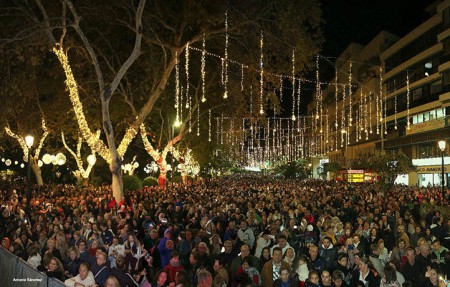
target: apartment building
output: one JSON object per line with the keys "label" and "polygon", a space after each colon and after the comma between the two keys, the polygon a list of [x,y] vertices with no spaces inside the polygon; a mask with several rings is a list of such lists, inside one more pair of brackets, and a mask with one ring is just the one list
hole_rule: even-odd
{"label": "apartment building", "polygon": [[[336,178],[341,179],[373,180],[375,175],[367,168],[365,159],[381,151],[390,152],[402,152],[409,156],[418,167],[417,171],[400,177],[400,182],[411,185],[441,185],[441,157],[442,153],[437,144],[438,140],[447,140],[445,155],[449,155],[450,135],[449,117],[450,113],[450,0],[436,2],[428,7],[431,17],[406,35],[400,38],[386,32],[381,32],[367,45],[352,44],[344,51],[336,62],[337,76],[323,93],[320,100],[329,122],[326,128],[327,136],[318,138],[312,116],[310,155],[315,168],[324,159],[340,163],[341,170]],[[446,185],[448,183],[448,171],[450,171],[450,157],[446,156],[444,169]],[[319,106],[315,100],[308,107],[308,114],[315,115]]]}

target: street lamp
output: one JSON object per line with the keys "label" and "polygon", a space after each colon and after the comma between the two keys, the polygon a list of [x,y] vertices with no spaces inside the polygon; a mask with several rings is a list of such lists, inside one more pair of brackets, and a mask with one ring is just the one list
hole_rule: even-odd
{"label": "street lamp", "polygon": [[310,170],[311,176],[311,178],[313,178],[313,174],[312,163],[308,163],[308,166]]}
{"label": "street lamp", "polygon": [[30,188],[31,168],[31,164],[30,160],[31,158],[31,154],[32,150],[31,149],[33,145],[34,141],[34,137],[30,135],[29,135],[25,137],[25,141],[28,148],[28,159],[27,178],[27,185],[26,192],[27,202],[27,206],[28,212],[31,212],[30,205],[31,197],[30,192]]}
{"label": "street lamp", "polygon": [[445,189],[445,180],[444,175],[445,177],[444,168],[444,156],[446,145],[446,141],[444,140],[440,140],[438,143],[438,145],[440,149],[442,152],[442,160],[441,173],[442,171],[441,177],[442,175],[441,179],[442,195],[444,201],[445,199],[446,194]]}

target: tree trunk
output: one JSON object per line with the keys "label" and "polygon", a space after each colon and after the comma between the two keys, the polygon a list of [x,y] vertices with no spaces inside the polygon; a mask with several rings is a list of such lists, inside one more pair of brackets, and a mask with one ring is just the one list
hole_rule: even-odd
{"label": "tree trunk", "polygon": [[30,161],[31,161],[31,167],[35,176],[37,185],[43,186],[43,180],[40,167],[39,166],[37,162],[37,161],[32,158]]}
{"label": "tree trunk", "polygon": [[164,189],[166,188],[166,184],[167,180],[166,172],[160,172],[159,176],[158,177],[158,183],[160,187],[160,188]]}
{"label": "tree trunk", "polygon": [[114,155],[110,165],[110,169],[112,176],[112,189],[113,195],[117,202],[120,202],[123,196],[123,182],[122,171],[121,167],[116,163],[121,162],[119,158],[115,159],[114,160]]}

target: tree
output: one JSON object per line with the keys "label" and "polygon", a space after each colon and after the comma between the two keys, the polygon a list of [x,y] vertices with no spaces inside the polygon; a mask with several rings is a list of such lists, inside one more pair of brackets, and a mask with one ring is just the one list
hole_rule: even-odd
{"label": "tree", "polygon": [[392,187],[398,175],[407,173],[415,171],[416,167],[412,164],[412,160],[402,152],[396,153],[384,153],[379,155],[373,156],[368,159],[368,167],[372,169],[381,176],[386,188]]}
{"label": "tree", "polygon": [[30,158],[30,165],[35,175],[37,184],[39,185],[43,185],[43,181],[40,167],[38,163],[41,150],[46,139],[49,133],[47,129],[46,124],[44,119],[42,119],[42,127],[43,133],[41,137],[38,145],[35,151],[34,155],[32,155],[32,149],[27,146],[24,135],[19,135],[11,131],[10,127],[5,127],[6,133],[11,137],[17,140],[20,145],[22,149],[24,154],[23,158],[24,162],[28,162],[28,158]]}
{"label": "tree", "polygon": [[328,173],[333,173],[333,179],[337,178],[336,177],[337,172],[339,171],[340,165],[339,163],[333,162],[323,163],[323,169],[321,173],[321,176],[325,179]]}
{"label": "tree", "polygon": [[[260,82],[269,83],[271,79],[270,73],[264,74],[258,70],[260,60],[259,49],[261,30],[265,32],[264,65],[266,71],[289,74],[291,70],[291,51],[296,50],[296,70],[299,74],[312,64],[311,56],[318,52],[321,41],[321,12],[316,0],[291,1],[287,0],[225,2],[221,1],[153,1],[146,7],[146,0],[134,1],[94,1],[80,0],[75,3],[77,7],[69,0],[45,2],[46,8],[39,0],[35,0],[34,8],[23,5],[27,16],[42,36],[44,30],[54,52],[63,68],[67,86],[81,134],[88,145],[108,162],[112,176],[113,195],[117,198],[122,197],[121,158],[142,125],[151,126],[151,121],[145,122],[147,118],[154,120],[155,106],[169,113],[174,110],[161,103],[174,102],[173,89],[168,89],[170,76],[187,46],[197,48],[204,38],[208,39],[209,55],[224,55],[224,42],[229,39],[229,56],[220,56],[211,61],[210,70],[223,71],[220,78],[230,78],[213,87],[214,97],[208,97],[208,108],[216,107],[224,92],[228,92],[228,105],[219,112],[241,114],[246,111],[245,91],[241,91],[240,73],[236,73],[236,67],[240,70],[244,65],[232,66],[236,62],[246,63],[246,86],[258,87]],[[102,137],[97,141],[90,120],[86,116],[80,97],[80,89],[97,94],[100,100],[98,112],[101,113]],[[273,94],[269,84],[261,90],[262,105],[268,106]],[[37,31],[25,26],[24,32],[16,34],[12,39],[19,40]],[[230,27],[225,37],[224,18],[225,12],[229,15]],[[77,79],[85,73],[90,80],[83,86]],[[130,107],[131,112],[118,109],[114,112],[111,107],[123,107],[124,102]],[[88,61],[91,66],[80,70],[78,61]],[[185,92],[192,84],[187,79],[184,84]],[[99,87],[95,88],[89,85],[93,79]],[[112,119],[116,114],[118,121]],[[122,94],[122,98],[113,97]]]}

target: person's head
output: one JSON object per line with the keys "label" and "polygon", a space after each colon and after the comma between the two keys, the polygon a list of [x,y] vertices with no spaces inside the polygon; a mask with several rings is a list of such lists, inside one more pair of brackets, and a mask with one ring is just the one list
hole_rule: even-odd
{"label": "person's head", "polygon": [[358,266],[360,271],[364,274],[366,274],[369,270],[368,259],[364,257],[362,258],[360,258]]}
{"label": "person's head", "polygon": [[96,257],[96,261],[97,265],[101,265],[106,264],[107,260],[107,256],[106,253],[102,252],[97,252]]}
{"label": "person's head", "polygon": [[58,270],[62,272],[64,271],[64,270],[63,266],[61,262],[58,258],[54,257],[52,257],[49,262],[47,267],[48,271],[54,271]]}
{"label": "person's head", "polygon": [[240,227],[242,230],[246,230],[247,228],[247,222],[243,220],[243,221],[240,222]]}
{"label": "person's head", "polygon": [[425,257],[427,257],[429,255],[430,251],[429,245],[427,244],[423,244],[419,247],[420,253],[421,255]]}
{"label": "person's head", "polygon": [[175,275],[175,284],[177,285],[181,284],[183,285],[187,282],[188,278],[188,273],[183,269],[181,269],[177,271]]}
{"label": "person's head", "polygon": [[298,264],[298,266],[301,266],[307,264],[307,259],[306,255],[302,254],[300,255],[299,256],[297,260]]}
{"label": "person's head", "polygon": [[397,244],[398,248],[403,250],[404,249],[406,248],[406,245],[404,240],[403,239],[399,239],[401,240],[398,240]]}
{"label": "person's head", "polygon": [[433,241],[432,245],[432,249],[435,251],[439,251],[441,247],[441,244],[439,239],[437,239]]}
{"label": "person's head", "polygon": [[208,271],[204,269],[202,270],[200,270],[197,275],[198,281],[198,287],[211,287],[213,279],[211,273]]}
{"label": "person's head", "polygon": [[250,256],[250,247],[247,245],[245,244],[241,246],[240,250],[240,254],[241,258],[244,258],[248,256],[249,254]]}
{"label": "person's head", "polygon": [[106,279],[104,287],[120,287],[120,284],[117,278],[113,276],[110,276]]}
{"label": "person's head", "polygon": [[86,279],[87,275],[88,277],[89,269],[89,264],[86,262],[82,262],[79,267],[79,274],[82,280]]}
{"label": "person's head", "polygon": [[168,274],[163,270],[160,270],[155,276],[156,283],[160,286],[166,285],[165,284],[168,278]]}
{"label": "person's head", "polygon": [[309,249],[310,258],[314,260],[317,258],[318,254],[318,247],[314,245],[311,245]]}
{"label": "person's head", "polygon": [[79,251],[77,247],[73,246],[69,248],[67,253],[69,258],[70,258],[71,261],[76,260],[79,256]]}
{"label": "person's head", "polygon": [[317,271],[315,270],[311,270],[309,273],[309,274],[308,278],[311,283],[318,285],[319,281],[319,275]]}
{"label": "person's head", "polygon": [[375,244],[371,244],[370,247],[370,251],[372,254],[379,255],[380,252],[379,249],[378,245],[374,243]]}
{"label": "person's head", "polygon": [[386,265],[383,271],[383,278],[385,279],[386,283],[390,283],[396,281],[397,279],[395,267],[394,269],[391,265]]}
{"label": "person's head", "polygon": [[322,242],[323,244],[324,249],[328,249],[331,245],[331,238],[327,236],[327,237],[324,238]]}
{"label": "person's head", "polygon": [[270,249],[269,247],[265,247],[262,249],[261,256],[261,257],[266,259],[267,260],[271,259],[270,258]]}
{"label": "person's head", "polygon": [[428,268],[430,268],[428,272],[430,274],[429,279],[433,286],[437,286],[438,285],[439,277],[440,274],[439,273],[438,265],[432,264],[433,265]]}
{"label": "person's head", "polygon": [[291,247],[290,247],[286,249],[284,253],[283,258],[287,258],[293,260],[295,257],[295,252],[293,248]]}
{"label": "person's head", "polygon": [[347,267],[348,263],[348,255],[346,253],[342,252],[343,253],[339,253],[337,259],[338,264],[344,267]]}
{"label": "person's head", "polygon": [[55,248],[55,244],[56,244],[54,239],[52,238],[51,238],[47,240],[47,247],[50,251],[51,250],[54,248]]}
{"label": "person's head", "polygon": [[397,227],[397,231],[399,235],[403,234],[405,231],[405,226],[403,225],[398,225]]}
{"label": "person's head", "polygon": [[273,255],[272,253],[273,260],[276,264],[280,263],[282,259],[282,249],[278,247],[275,247],[273,250]]}
{"label": "person's head", "polygon": [[194,251],[191,251],[189,259],[190,264],[194,266],[201,260],[201,256],[200,255],[197,251],[193,250]]}
{"label": "person's head", "polygon": [[407,262],[411,265],[413,265],[415,262],[415,258],[416,254],[415,253],[415,249],[412,247],[408,247],[406,250],[406,254]]}
{"label": "person's head", "polygon": [[284,266],[280,268],[280,279],[284,282],[288,282],[290,277],[290,269]]}
{"label": "person's head", "polygon": [[344,279],[344,275],[342,271],[338,270],[335,270],[332,275],[332,281],[335,287],[341,287],[343,284]]}
{"label": "person's head", "polygon": [[86,250],[86,246],[87,244],[85,240],[80,240],[78,243],[78,248],[80,252],[82,252]]}
{"label": "person's head", "polygon": [[232,242],[229,240],[228,240],[224,242],[224,252],[228,254],[231,253],[232,249]]}
{"label": "person's head", "polygon": [[331,286],[331,275],[329,270],[325,269],[324,269],[321,274],[321,279],[322,285],[327,286]]}
{"label": "person's head", "polygon": [[280,235],[277,240],[278,244],[278,246],[282,249],[287,245],[287,241],[286,236],[282,235]]}

